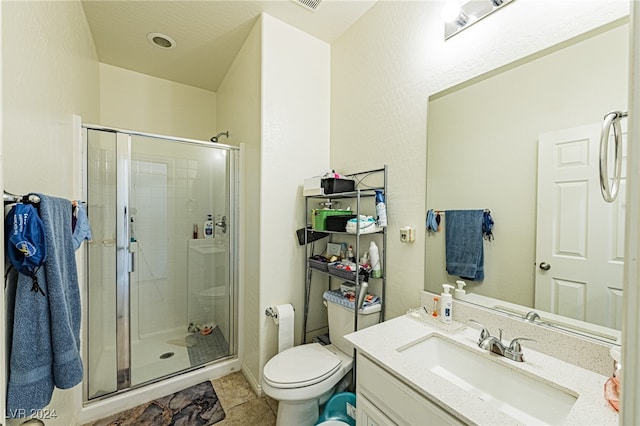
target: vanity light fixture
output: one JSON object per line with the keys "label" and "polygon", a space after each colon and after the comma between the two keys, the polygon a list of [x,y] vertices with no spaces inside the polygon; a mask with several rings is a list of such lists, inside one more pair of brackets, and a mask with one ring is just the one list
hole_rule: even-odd
{"label": "vanity light fixture", "polygon": [[445,40],[465,29],[499,9],[515,0],[446,0],[441,11],[441,16],[444,22],[445,30]]}
{"label": "vanity light fixture", "polygon": [[441,17],[445,23],[455,23],[459,27],[464,27],[468,22],[469,18],[467,14],[463,11],[460,4],[458,0],[447,0],[444,5],[441,11]]}

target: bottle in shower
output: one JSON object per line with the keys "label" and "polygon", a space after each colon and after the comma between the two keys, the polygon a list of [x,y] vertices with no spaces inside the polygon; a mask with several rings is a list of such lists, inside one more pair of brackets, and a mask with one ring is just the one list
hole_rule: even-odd
{"label": "bottle in shower", "polygon": [[214,236],[214,226],[212,213],[207,215],[207,220],[204,222],[203,231],[204,238],[213,238]]}

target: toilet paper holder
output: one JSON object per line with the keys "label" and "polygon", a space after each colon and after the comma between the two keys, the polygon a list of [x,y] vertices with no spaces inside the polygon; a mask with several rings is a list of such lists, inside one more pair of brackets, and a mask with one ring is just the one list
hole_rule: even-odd
{"label": "toilet paper holder", "polygon": [[[278,314],[276,309],[273,308],[275,307],[268,307],[265,311],[265,315],[271,317],[275,319],[278,319]],[[295,308],[293,308],[293,309],[295,313]]]}

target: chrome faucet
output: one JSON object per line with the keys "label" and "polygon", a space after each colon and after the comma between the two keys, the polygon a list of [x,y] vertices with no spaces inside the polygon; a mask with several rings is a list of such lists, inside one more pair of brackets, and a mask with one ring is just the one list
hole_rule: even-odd
{"label": "chrome faucet", "polygon": [[524,362],[522,348],[519,342],[524,341],[531,341],[535,342],[535,340],[527,338],[514,338],[508,346],[505,346],[502,340],[502,334],[503,330],[499,329],[500,333],[500,337],[491,336],[489,330],[483,325],[477,321],[471,319],[468,321],[481,327],[482,329],[478,342],[478,346],[481,348],[505,357],[514,361],[520,362]]}

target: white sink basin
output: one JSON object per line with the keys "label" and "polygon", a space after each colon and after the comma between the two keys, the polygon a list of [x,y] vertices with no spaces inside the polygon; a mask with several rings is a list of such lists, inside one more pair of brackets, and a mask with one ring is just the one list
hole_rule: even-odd
{"label": "white sink basin", "polygon": [[577,399],[577,395],[571,393],[571,391],[558,388],[482,355],[464,346],[439,335],[433,334],[397,349],[405,359],[418,367],[427,369],[524,424],[560,424],[566,418]]}

